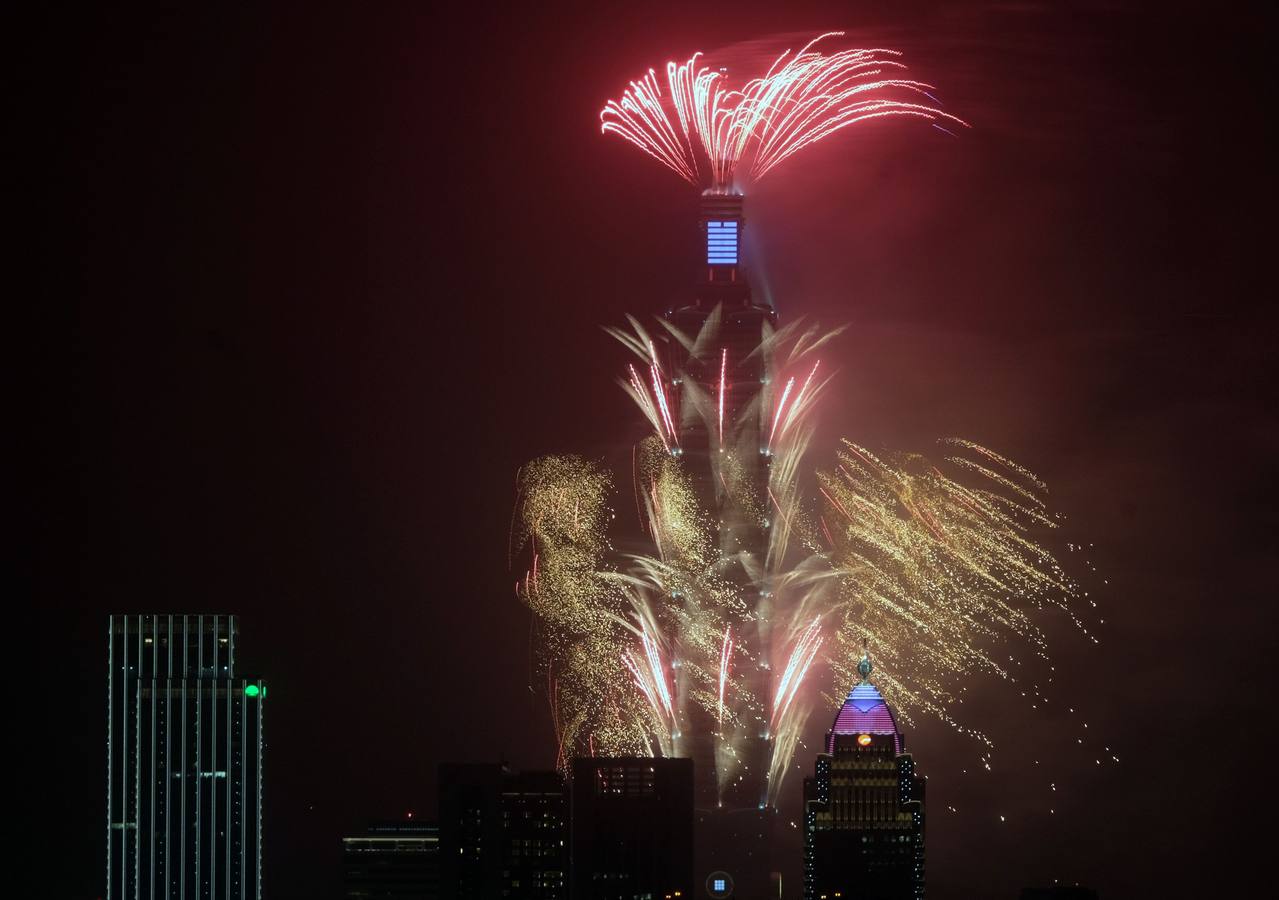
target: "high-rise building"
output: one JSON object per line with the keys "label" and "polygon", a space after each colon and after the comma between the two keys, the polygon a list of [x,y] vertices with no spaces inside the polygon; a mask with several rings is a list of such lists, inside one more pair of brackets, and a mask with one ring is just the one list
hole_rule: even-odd
{"label": "high-rise building", "polygon": [[403,821],[373,823],[363,834],[343,838],[344,897],[348,900],[436,900],[439,896],[439,827],[433,823],[417,822],[407,819]]}
{"label": "high-rise building", "polygon": [[[712,530],[722,561],[716,575],[735,585],[754,613],[733,637],[739,649],[734,677],[744,686],[739,696],[771,701],[776,674],[771,609],[772,587],[767,572],[769,533],[760,510],[767,509],[771,459],[761,418],[760,390],[767,378],[768,354],[760,350],[767,333],[778,325],[776,311],[754,298],[743,267],[744,197],[728,188],[711,188],[702,195],[700,218],[704,252],[693,303],[670,312],[669,320],[687,336],[714,335],[711,343],[693,352],[677,341],[666,341],[672,369],[683,372],[705,396],[721,398],[717,431],[701,415],[680,418],[679,450],[703,508],[713,512]],[[772,850],[776,811],[769,801],[767,781],[772,748],[767,709],[740,709],[729,732],[705,709],[691,704],[684,712],[690,721],[676,754],[691,756],[696,763],[697,871],[699,884],[718,871],[735,878],[739,898],[778,896],[776,866]],[[677,690],[681,697],[695,689],[686,670],[679,670]]]}
{"label": "high-rise building", "polygon": [[439,817],[441,860],[441,896],[447,900],[486,900],[498,896],[500,889],[501,825],[499,803],[504,766],[500,764],[460,764],[446,763],[440,765],[438,772]]}
{"label": "high-rise building", "polygon": [[574,900],[662,900],[679,897],[694,897],[694,762],[685,758],[589,758],[573,759],[571,791],[571,863]]}
{"label": "high-rise building", "polygon": [[840,897],[861,900],[903,900],[923,897],[925,884],[924,819],[924,779],[916,774],[912,756],[905,752],[905,738],[897,727],[893,711],[869,679],[873,667],[866,653],[859,664],[861,679],[851,690],[826,737],[826,752],[817,756],[815,776],[804,781],[805,900],[833,900]]}
{"label": "high-rise building", "polygon": [[503,780],[500,804],[502,827],[502,897],[536,900],[563,900],[569,896],[569,835],[568,831],[569,815],[567,790],[563,777],[557,772],[508,773]]}
{"label": "high-rise building", "polygon": [[1020,900],[1098,900],[1098,892],[1090,888],[1083,886],[1077,885],[1055,885],[1050,887],[1034,888],[1023,888],[1020,892]]}
{"label": "high-rise building", "polygon": [[261,898],[262,885],[261,822],[264,683],[236,676],[237,627],[235,617],[222,615],[111,615],[108,625],[107,858],[106,898]]}
{"label": "high-rise building", "polygon": [[561,900],[568,896],[568,812],[566,791],[562,777],[556,772],[513,772],[501,764],[442,764],[439,770],[440,896],[452,900],[491,900],[498,897]]}

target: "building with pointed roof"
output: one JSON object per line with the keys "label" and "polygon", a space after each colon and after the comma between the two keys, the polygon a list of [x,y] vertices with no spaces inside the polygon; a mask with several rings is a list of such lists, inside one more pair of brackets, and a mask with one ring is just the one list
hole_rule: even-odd
{"label": "building with pointed roof", "polygon": [[858,666],[861,680],[850,690],[826,737],[826,752],[817,757],[814,776],[804,781],[805,900],[834,900],[841,897],[862,900],[901,900],[924,897],[924,779],[916,774],[913,758],[905,750],[905,739],[898,728],[893,711],[869,679],[873,668],[867,651]]}

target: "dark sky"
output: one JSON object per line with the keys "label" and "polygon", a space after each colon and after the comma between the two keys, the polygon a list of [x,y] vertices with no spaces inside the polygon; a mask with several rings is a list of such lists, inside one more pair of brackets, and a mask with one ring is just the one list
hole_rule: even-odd
{"label": "dark sky", "polygon": [[[757,271],[783,316],[847,324],[817,463],[842,434],[871,446],[928,449],[937,436],[965,435],[1011,455],[1046,478],[1071,536],[1094,545],[1102,645],[1053,631],[1060,696],[1087,712],[1089,748],[1067,717],[1027,715],[995,687],[973,715],[1001,741],[994,774],[972,775],[975,748],[939,724],[917,721],[910,742],[930,781],[930,897],[1013,897],[1023,884],[1079,879],[1109,898],[1213,893],[1250,863],[1247,812],[1265,783],[1263,689],[1273,651],[1277,424],[1272,397],[1273,147],[1267,144],[1261,18],[1243,6],[1185,16],[1151,4],[945,3],[671,4],[424,5],[317,11],[308,5],[71,13],[32,31],[22,83],[35,115],[26,134],[41,155],[36,294],[33,549],[22,565],[42,627],[61,646],[41,685],[51,735],[38,764],[52,773],[36,819],[61,849],[42,897],[97,897],[103,868],[105,618],[109,612],[235,612],[241,617],[243,665],[270,681],[267,864],[272,898],[336,897],[339,836],[368,818],[432,809],[437,762],[505,758],[522,767],[548,767],[554,752],[544,704],[528,692],[528,617],[511,595],[505,552],[514,474],[521,463],[547,451],[607,455],[642,433],[613,379],[625,357],[599,327],[663,309],[691,288],[695,195],[667,171],[596,130],[599,105],[651,64],[752,39],[846,28],[852,43],[895,47],[973,127],[958,138],[891,123],[834,138],[772,174],[748,199]],[[1097,736],[1116,749],[1121,765],[1095,765]]]}

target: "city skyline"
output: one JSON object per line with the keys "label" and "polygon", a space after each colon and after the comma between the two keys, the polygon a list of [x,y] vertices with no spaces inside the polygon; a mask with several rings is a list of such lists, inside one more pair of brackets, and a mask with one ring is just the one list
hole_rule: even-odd
{"label": "city skyline", "polygon": [[[530,623],[505,558],[515,476],[528,458],[575,451],[626,474],[641,429],[612,380],[626,356],[599,328],[670,309],[689,289],[697,200],[651,161],[597,134],[599,105],[656,57],[842,27],[865,45],[901,47],[973,127],[941,148],[888,129],[825,141],[798,165],[777,167],[750,197],[750,257],[784,317],[841,325],[828,436],[853,433],[868,446],[927,449],[938,436],[967,435],[1034,469],[1066,515],[1063,538],[1088,547],[1087,589],[1100,606],[1099,648],[1068,645],[1068,622],[1054,623],[1055,704],[1038,717],[1009,715],[977,681],[967,685],[965,722],[1005,732],[987,772],[969,742],[933,721],[910,722],[911,741],[929,775],[928,887],[931,897],[1014,896],[1022,886],[1082,882],[1109,896],[1210,886],[1177,872],[1188,838],[1154,811],[1184,770],[1184,707],[1221,703],[1246,748],[1261,737],[1257,686],[1273,615],[1264,600],[1270,522],[1264,478],[1277,431],[1256,397],[1271,360],[1260,235],[1244,227],[1264,205],[1266,143],[1250,139],[1250,94],[1227,91],[1219,128],[1197,118],[1214,89],[1186,63],[1205,23],[1130,7],[1007,10],[972,4],[853,11],[832,5],[638,16],[611,9],[547,12],[317,11],[302,24],[286,11],[91,14],[41,28],[35,42],[56,61],[33,135],[53,171],[38,228],[48,280],[40,313],[36,442],[42,462],[30,578],[44,633],[62,640],[41,727],[58,777],[36,808],[39,823],[70,822],[57,886],[68,897],[104,896],[102,624],[110,614],[215,609],[236,613],[250,636],[249,669],[272,686],[264,821],[267,897],[339,896],[341,841],[369,821],[434,808],[436,763],[504,758],[523,770],[552,768],[556,743],[530,653]],[[1250,85],[1252,56],[1220,50],[1259,31],[1247,11],[1208,24],[1221,84]],[[817,698],[779,822],[798,837],[797,796],[820,743],[830,698]],[[1209,819],[1226,816],[1245,775],[1224,773],[1185,795]],[[1122,762],[1106,766],[1077,741],[1111,748]],[[1137,815],[1146,830],[1140,848],[1123,839]]]}

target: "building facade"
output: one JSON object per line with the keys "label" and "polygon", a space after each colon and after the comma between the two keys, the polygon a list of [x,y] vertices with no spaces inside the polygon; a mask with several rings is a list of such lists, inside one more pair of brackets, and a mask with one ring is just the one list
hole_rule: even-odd
{"label": "building facade", "polygon": [[826,737],[826,752],[817,757],[814,776],[804,781],[805,900],[833,900],[840,897],[861,900],[903,900],[925,896],[924,779],[916,773],[913,759],[905,750],[905,739],[897,727],[893,712],[869,679],[872,667],[867,653],[859,665],[861,680],[850,692]]}
{"label": "building facade", "polygon": [[564,780],[558,772],[524,772],[507,774],[503,781],[500,808],[502,822],[502,897],[536,900],[562,900],[569,896],[569,816],[567,790]]}
{"label": "building facade", "polygon": [[501,764],[443,764],[439,768],[440,896],[452,900],[492,900],[496,898],[528,898],[532,900],[561,900],[568,897],[568,804],[565,783],[557,772],[513,772]]}
{"label": "building facade", "polygon": [[1090,888],[1074,884],[1076,885],[1054,885],[1049,887],[1033,888],[1024,888],[1020,891],[1019,900],[1099,900],[1098,892]]}
{"label": "building facade", "polygon": [[373,823],[363,834],[343,838],[343,861],[344,897],[348,900],[438,900],[440,875],[439,828],[433,823],[406,821]]}
{"label": "building facade", "polygon": [[261,836],[264,683],[235,675],[237,630],[235,617],[218,615],[110,616],[108,631],[107,849],[106,898],[191,898],[260,898],[262,889]]}
{"label": "building facade", "polygon": [[694,897],[694,764],[688,758],[589,758],[573,760],[571,791],[571,859],[573,900],[663,900],[670,897]]}

